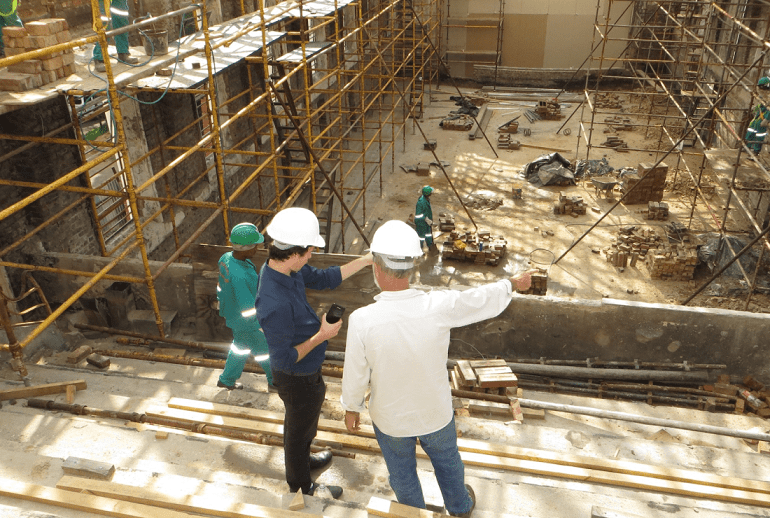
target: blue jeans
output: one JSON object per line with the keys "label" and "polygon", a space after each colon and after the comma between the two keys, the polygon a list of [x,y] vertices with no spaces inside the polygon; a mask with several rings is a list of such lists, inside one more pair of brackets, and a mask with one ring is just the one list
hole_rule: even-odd
{"label": "blue jeans", "polygon": [[389,472],[389,481],[399,503],[422,509],[426,508],[423,494],[417,473],[416,454],[416,446],[418,437],[421,446],[431,460],[447,511],[453,514],[462,514],[470,511],[473,503],[464,483],[464,467],[458,449],[454,417],[445,427],[433,433],[415,437],[392,437],[385,434],[374,425],[375,434]]}

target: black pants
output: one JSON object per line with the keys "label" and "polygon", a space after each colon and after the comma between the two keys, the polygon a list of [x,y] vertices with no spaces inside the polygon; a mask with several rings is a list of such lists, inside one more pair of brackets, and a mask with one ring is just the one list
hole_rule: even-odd
{"label": "black pants", "polygon": [[284,430],[284,446],[286,477],[291,492],[295,493],[301,488],[304,492],[308,491],[312,483],[309,465],[311,443],[316,436],[321,408],[325,397],[326,387],[319,370],[318,372],[307,376],[291,375],[278,371],[273,371],[273,382],[276,387],[285,407]]}

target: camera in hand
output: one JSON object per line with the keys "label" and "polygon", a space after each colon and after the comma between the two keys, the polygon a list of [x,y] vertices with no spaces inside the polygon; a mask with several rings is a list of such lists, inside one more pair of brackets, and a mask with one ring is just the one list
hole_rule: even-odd
{"label": "camera in hand", "polygon": [[331,324],[338,322],[341,318],[345,312],[345,308],[336,304],[332,304],[332,305],[326,315],[326,321]]}

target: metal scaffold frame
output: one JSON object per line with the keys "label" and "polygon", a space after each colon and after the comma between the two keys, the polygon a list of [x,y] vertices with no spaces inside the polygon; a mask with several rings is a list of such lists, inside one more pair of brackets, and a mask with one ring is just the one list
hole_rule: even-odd
{"label": "metal scaffold frame", "polygon": [[[157,280],[175,263],[188,260],[191,249],[205,231],[220,227],[220,243],[227,243],[227,232],[236,217],[250,218],[262,228],[280,209],[294,205],[308,207],[319,216],[329,252],[363,249],[366,242],[367,193],[383,192],[383,170],[394,170],[397,141],[406,142],[406,124],[421,116],[424,86],[438,80],[438,58],[434,44],[439,35],[439,0],[323,0],[316,2],[283,1],[268,5],[262,0],[254,12],[246,12],[243,1],[236,33],[211,30],[206,2],[133,25],[123,30],[195,12],[198,32],[190,37],[190,48],[180,39],[178,56],[201,56],[205,61],[206,79],[187,86],[170,81],[168,88],[137,86],[130,81],[117,83],[114,65],[105,59],[104,87],[71,89],[61,93],[72,108],[72,119],[42,136],[3,134],[5,140],[18,142],[18,146],[0,158],[0,164],[38,146],[76,146],[82,164],[49,184],[0,179],[0,184],[28,193],[0,211],[0,222],[17,214],[55,192],[67,192],[78,198],[0,252],[0,265],[10,272],[42,272],[86,280],[21,340],[12,331],[24,318],[15,315],[13,292],[4,294],[0,319],[9,341],[0,348],[13,354],[13,368],[28,382],[21,351],[101,280],[145,285],[160,338],[165,333],[156,291]],[[92,213],[100,254],[110,261],[97,272],[25,263],[11,258],[19,248],[70,211],[87,207]],[[254,53],[243,58],[245,89],[225,92],[220,83],[219,52],[254,33],[262,43]],[[163,117],[156,103],[157,97],[194,96],[199,116],[168,137],[158,131]],[[1,67],[96,42],[106,57],[109,37],[117,33],[101,25],[98,0],[91,1],[95,35],[41,50],[0,59]],[[146,234],[153,225],[166,222],[173,237],[173,251],[151,261]],[[141,111],[149,129],[146,148],[127,145],[125,110]],[[83,126],[106,113],[112,117],[111,139],[86,138]],[[175,211],[182,208],[196,211],[201,222],[195,229],[180,230]],[[74,108],[77,96],[106,99],[106,103],[87,115]],[[118,274],[114,270],[126,258],[141,259],[143,276]],[[207,164],[181,185],[176,171],[194,159]],[[93,169],[113,171],[93,183]],[[258,200],[257,206],[241,203],[245,192]],[[231,128],[248,126],[238,139],[231,138]],[[249,171],[233,184],[230,170]],[[108,232],[121,217],[122,227],[115,233]],[[204,200],[198,194],[207,188],[211,194]]]}
{"label": "metal scaffold frame", "polygon": [[[585,63],[589,70],[602,71],[593,79],[587,73],[583,101],[578,107],[581,117],[576,156],[589,159],[603,154],[608,147],[594,143],[595,135],[613,123],[604,120],[607,115],[617,115],[617,111],[604,108],[599,100],[607,94],[625,94],[630,101],[624,108],[623,115],[631,119],[634,128],[643,130],[651,146],[643,150],[654,154],[653,169],[665,161],[675,162],[674,172],[692,181],[693,189],[687,228],[692,230],[696,206],[702,206],[721,236],[748,233],[760,250],[756,270],[748,272],[737,262],[750,289],[743,309],[748,308],[757,279],[762,256],[770,246],[765,225],[768,189],[739,187],[736,182],[742,160],[748,160],[763,182],[770,182],[769,163],[763,154],[754,154],[744,140],[752,109],[760,101],[770,106],[770,93],[757,88],[758,78],[770,74],[770,2],[763,0],[745,0],[718,2],[703,0],[633,2],[631,17],[623,17],[630,4],[611,0],[602,9],[604,2],[597,0],[592,51]],[[718,178],[726,188],[726,199],[719,199],[725,207],[715,207],[702,190],[714,156],[729,158],[731,171]],[[681,303],[688,303],[751,246],[735,251],[728,240],[723,240],[735,258]],[[622,202],[622,197],[559,257],[558,262]],[[740,192],[756,191],[758,200],[754,207],[748,206]],[[624,49],[618,58],[610,58],[607,49],[611,43]],[[618,84],[632,87],[619,89]]]}

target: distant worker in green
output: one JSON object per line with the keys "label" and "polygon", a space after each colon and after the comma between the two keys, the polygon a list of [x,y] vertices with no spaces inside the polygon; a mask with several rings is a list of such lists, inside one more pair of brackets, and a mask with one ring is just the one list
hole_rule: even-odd
{"label": "distant worker in green", "polygon": [[[101,19],[107,30],[114,30],[122,28],[129,25],[129,13],[128,0],[99,0],[99,4],[101,15]],[[114,36],[119,61],[127,64],[134,65],[139,63],[139,58],[130,57],[128,32]],[[105,72],[104,58],[101,47],[97,41],[93,49],[93,56],[96,72]],[[104,13],[108,10],[109,14]]]}
{"label": "distant worker in green", "polygon": [[22,27],[23,23],[17,13],[17,8],[18,4],[17,0],[0,0],[0,57],[5,56],[4,45],[2,35],[2,27],[8,27],[15,26]]}
{"label": "distant worker in green", "polygon": [[414,219],[416,230],[419,236],[421,245],[426,244],[431,252],[437,251],[437,248],[433,241],[432,231],[431,227],[433,223],[433,216],[430,201],[430,197],[434,190],[431,186],[425,185],[421,191],[421,195],[418,200],[416,206]]}
{"label": "distant worker in green", "polygon": [[219,261],[219,280],[217,288],[217,295],[219,302],[219,314],[225,318],[227,326],[233,330],[233,339],[223,372],[218,379],[217,386],[230,390],[243,388],[243,384],[237,381],[240,377],[250,354],[254,355],[255,359],[266,373],[268,386],[272,386],[272,375],[269,358],[267,341],[258,321],[255,302],[259,279],[257,268],[251,260],[256,254],[258,244],[264,242],[264,237],[253,223],[240,223],[232,229],[230,236],[233,251],[223,254]]}
{"label": "distant worker in green", "polygon": [[[760,101],[756,107],[752,110],[752,119],[747,130],[745,138],[748,147],[756,154],[760,152],[770,125],[770,108]],[[765,76],[759,79],[758,84],[759,89],[770,90],[770,77]]]}

